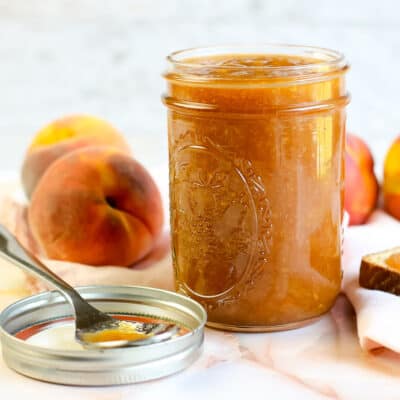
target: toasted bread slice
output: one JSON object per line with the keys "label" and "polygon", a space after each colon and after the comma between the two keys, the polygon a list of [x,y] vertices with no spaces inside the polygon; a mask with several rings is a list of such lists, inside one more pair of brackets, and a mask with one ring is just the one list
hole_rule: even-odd
{"label": "toasted bread slice", "polygon": [[394,248],[377,253],[369,255],[363,257],[360,268],[359,281],[360,286],[369,289],[379,290],[391,293],[396,295],[400,295],[400,247]]}

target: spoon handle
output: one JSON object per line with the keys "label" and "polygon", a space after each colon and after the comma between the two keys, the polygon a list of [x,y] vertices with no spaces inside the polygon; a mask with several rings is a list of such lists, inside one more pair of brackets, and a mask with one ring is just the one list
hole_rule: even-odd
{"label": "spoon handle", "polygon": [[15,237],[4,226],[0,224],[0,257],[16,265],[29,273],[33,274],[52,285],[66,297],[68,301],[74,304],[75,302],[80,300],[80,296],[70,285],[55,274],[47,267],[33,254],[22,246]]}
{"label": "spoon handle", "polygon": [[40,279],[44,280],[56,288],[66,299],[71,305],[74,311],[76,327],[78,329],[84,329],[91,326],[95,323],[109,322],[114,320],[110,316],[101,312],[84,300],[81,296],[75,289],[45,266],[37,257],[19,243],[15,236],[10,233],[4,226],[0,224],[0,257],[14,264],[24,270],[35,275]]}

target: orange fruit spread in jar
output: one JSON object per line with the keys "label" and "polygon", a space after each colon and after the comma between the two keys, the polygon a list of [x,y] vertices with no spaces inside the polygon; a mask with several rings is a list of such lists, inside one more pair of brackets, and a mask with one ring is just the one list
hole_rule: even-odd
{"label": "orange fruit spread in jar", "polygon": [[292,55],[288,53],[244,53],[206,54],[208,50],[180,52],[170,56],[171,67],[165,76],[168,83],[167,94],[164,99],[169,109],[168,118],[170,165],[170,203],[174,266],[177,290],[197,300],[206,307],[209,326],[235,330],[272,330],[298,326],[323,314],[331,308],[340,290],[341,280],[341,224],[343,212],[343,158],[346,96],[344,78],[347,67],[339,53],[309,48],[302,54]]}

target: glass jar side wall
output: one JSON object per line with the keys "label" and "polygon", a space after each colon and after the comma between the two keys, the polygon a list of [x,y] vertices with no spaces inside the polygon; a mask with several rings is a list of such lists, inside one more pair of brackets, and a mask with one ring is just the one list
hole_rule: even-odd
{"label": "glass jar side wall", "polygon": [[261,118],[215,118],[194,112],[169,111],[170,174],[171,184],[171,223],[174,253],[174,265],[178,290],[196,299],[206,307],[210,322],[220,326],[255,327],[261,330],[314,318],[329,310],[340,290],[341,276],[341,223],[343,208],[343,153],[345,113],[344,106],[323,112],[299,112],[288,114],[266,114]]}

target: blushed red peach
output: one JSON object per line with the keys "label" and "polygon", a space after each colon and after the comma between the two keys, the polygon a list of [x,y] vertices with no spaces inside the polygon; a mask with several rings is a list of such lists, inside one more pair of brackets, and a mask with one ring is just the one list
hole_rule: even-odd
{"label": "blushed red peach", "polygon": [[347,134],[346,140],[345,163],[345,210],[349,213],[350,221],[350,225],[356,225],[365,223],[372,212],[375,209],[378,197],[379,187],[374,171],[374,163],[372,155],[368,147],[362,139],[352,134]]}
{"label": "blushed red peach", "polygon": [[397,219],[400,219],[400,135],[391,145],[385,158],[384,165],[384,175],[383,190],[384,206],[386,211]]}
{"label": "blushed red peach", "polygon": [[88,146],[97,145],[105,145],[114,147],[128,154],[130,153],[128,144],[117,130],[107,122],[96,117],[85,115],[72,115],[54,121],[45,127],[36,134],[26,153],[22,168],[22,182],[25,193],[30,198],[38,182],[48,167],[56,160],[60,157],[71,151]]}
{"label": "blushed red peach", "polygon": [[55,161],[46,171],[33,194],[28,212],[29,223],[33,236],[45,254],[51,259],[64,260],[92,265],[110,265],[129,266],[143,258],[152,250],[160,235],[163,223],[163,214],[161,198],[157,186],[145,168],[129,156],[118,151],[104,147],[87,147],[70,153]]}

